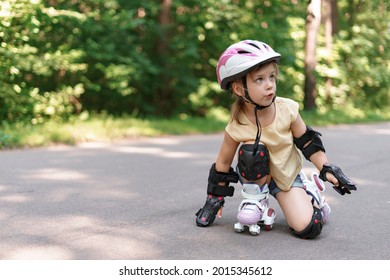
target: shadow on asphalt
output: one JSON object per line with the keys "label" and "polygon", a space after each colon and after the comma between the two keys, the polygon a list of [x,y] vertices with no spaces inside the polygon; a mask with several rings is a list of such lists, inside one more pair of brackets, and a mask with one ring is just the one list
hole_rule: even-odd
{"label": "shadow on asphalt", "polygon": [[[325,194],[332,208],[331,217],[320,238],[311,241],[298,239],[291,235],[282,213],[274,198],[270,201],[278,216],[273,231],[262,231],[259,236],[251,236],[247,233],[237,234],[233,229],[240,200],[240,185],[235,185],[236,191],[234,198],[227,198],[222,219],[218,219],[210,228],[195,227],[195,213],[204,203],[208,172],[217,155],[222,138],[221,134],[136,139],[114,143],[88,143],[75,147],[63,146],[35,149],[0,151],[0,259],[335,259],[389,259],[390,225],[388,215],[390,208],[389,174],[390,158],[390,122],[370,125],[345,125],[317,128],[323,135],[323,140],[329,159],[342,168],[344,172],[358,184],[358,191],[348,196],[339,196],[328,184]],[[305,162],[304,171],[308,174],[315,169],[309,162]]]}

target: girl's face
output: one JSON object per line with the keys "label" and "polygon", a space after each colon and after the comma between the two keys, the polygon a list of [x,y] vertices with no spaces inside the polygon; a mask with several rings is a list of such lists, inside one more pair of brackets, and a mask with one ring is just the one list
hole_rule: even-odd
{"label": "girl's face", "polygon": [[247,84],[248,92],[252,100],[256,103],[260,105],[266,106],[272,103],[272,101],[276,93],[276,82],[277,70],[274,64],[271,63],[264,66],[254,70],[247,75]]}
{"label": "girl's face", "polygon": [[[277,69],[274,63],[269,63],[248,73],[246,79],[248,92],[250,97],[255,103],[263,106],[267,106],[271,104],[276,94],[276,85]],[[236,94],[240,95],[245,97],[245,93],[243,88],[241,85],[240,90],[235,90]]]}

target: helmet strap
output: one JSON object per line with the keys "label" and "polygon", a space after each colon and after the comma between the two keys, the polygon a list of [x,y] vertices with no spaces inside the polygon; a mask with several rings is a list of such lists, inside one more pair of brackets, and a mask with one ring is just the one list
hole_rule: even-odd
{"label": "helmet strap", "polygon": [[245,98],[243,98],[245,102],[255,105],[256,108],[257,106],[257,110],[262,110],[266,108],[267,108],[272,105],[272,104],[275,100],[276,96],[275,96],[270,104],[265,106],[261,105],[258,104],[253,101],[249,95],[248,89],[247,86],[246,77],[245,75],[242,79],[243,86],[245,95]]}
{"label": "helmet strap", "polygon": [[254,111],[254,113],[256,121],[257,130],[255,142],[254,145],[253,154],[254,156],[257,151],[257,149],[260,141],[261,133],[261,124],[258,119],[257,114],[257,110],[261,110],[259,106],[255,106]]}
{"label": "helmet strap", "polygon": [[254,109],[254,113],[255,117],[257,130],[255,142],[254,145],[253,154],[254,156],[257,151],[257,149],[260,141],[261,133],[261,125],[257,116],[257,110],[262,110],[269,107],[270,106],[274,103],[276,96],[275,96],[270,104],[266,106],[260,105],[254,102],[249,95],[248,89],[247,87],[246,76],[244,76],[243,78],[242,76],[242,80],[245,96],[245,98],[243,98],[245,102],[255,105]]}

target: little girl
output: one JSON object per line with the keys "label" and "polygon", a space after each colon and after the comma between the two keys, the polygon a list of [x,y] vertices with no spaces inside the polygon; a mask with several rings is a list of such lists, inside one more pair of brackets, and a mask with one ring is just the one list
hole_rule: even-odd
{"label": "little girl", "polygon": [[[301,171],[302,167],[302,158],[300,151],[320,172],[320,178],[333,184],[336,191],[343,195],[357,189],[355,184],[348,179],[339,167],[330,163],[325,153],[325,149],[320,138],[321,134],[305,124],[299,113],[299,106],[297,102],[287,98],[276,97],[276,83],[280,54],[276,52],[267,44],[256,40],[245,40],[229,46],[220,56],[217,67],[217,73],[218,81],[222,89],[231,91],[237,98],[232,108],[232,118],[225,130],[224,139],[215,163],[211,167],[208,180],[207,197],[205,205],[196,214],[196,222],[198,226],[207,226],[213,223],[216,216],[221,217],[224,203],[224,196],[233,196],[234,188],[228,184],[238,181],[239,177],[246,182],[256,182],[261,186],[266,176],[270,178],[269,191],[277,200],[293,233],[300,238],[309,239],[314,238],[320,234],[324,223],[323,214],[327,215],[330,209],[319,209],[324,203],[320,207],[305,190]],[[239,146],[241,151],[238,155],[238,175],[231,166],[234,157]],[[265,154],[266,158],[260,156]]]}

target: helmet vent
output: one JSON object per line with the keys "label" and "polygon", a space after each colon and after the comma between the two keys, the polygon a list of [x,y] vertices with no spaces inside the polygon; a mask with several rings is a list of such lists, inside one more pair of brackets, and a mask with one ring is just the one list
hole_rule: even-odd
{"label": "helmet vent", "polygon": [[250,45],[258,49],[260,49],[256,44],[252,43],[247,43]]}

